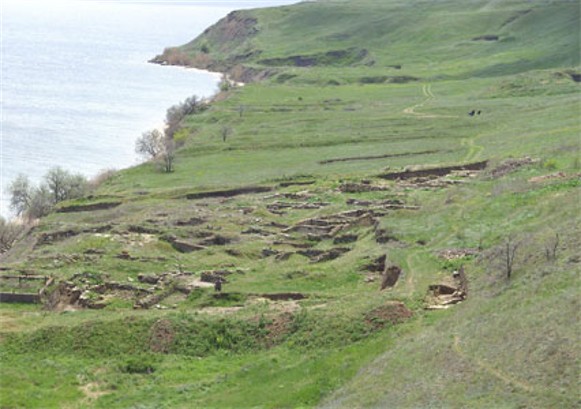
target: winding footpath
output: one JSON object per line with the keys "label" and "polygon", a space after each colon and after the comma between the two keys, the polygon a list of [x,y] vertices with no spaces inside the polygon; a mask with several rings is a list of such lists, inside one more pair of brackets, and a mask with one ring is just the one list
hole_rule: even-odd
{"label": "winding footpath", "polygon": [[402,112],[407,115],[412,115],[418,118],[459,118],[458,116],[448,115],[427,114],[419,112],[416,112],[416,109],[420,108],[432,101],[434,101],[438,98],[432,93],[432,84],[424,84],[422,87],[422,93],[426,98],[422,101],[412,106],[405,108]]}
{"label": "winding footpath", "polygon": [[519,380],[500,370],[477,358],[472,358],[467,355],[461,347],[461,341],[459,336],[455,335],[454,338],[453,349],[460,357],[468,362],[473,363],[483,371],[502,381],[503,383],[508,384],[528,392],[533,392],[533,387],[527,383],[521,380]]}

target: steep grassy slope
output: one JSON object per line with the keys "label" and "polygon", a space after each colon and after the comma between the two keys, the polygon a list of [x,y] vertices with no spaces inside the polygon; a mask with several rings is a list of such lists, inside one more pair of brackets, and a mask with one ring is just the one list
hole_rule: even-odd
{"label": "steep grassy slope", "polygon": [[[168,61],[228,70],[235,77],[262,80],[218,94],[208,109],[183,121],[184,144],[177,153],[175,173],[164,174],[151,162],[117,173],[89,197],[63,204],[1,258],[4,275],[35,273],[55,277],[44,298],[50,307],[0,304],[2,372],[0,398],[1,407],[141,407],[146,408],[415,407],[573,407],[578,403],[579,357],[578,307],[580,174],[579,7],[575,1],[322,1],[233,14],[181,49],[166,51]],[[446,281],[463,265],[468,281],[468,299],[445,310],[426,310],[428,287]],[[410,171],[468,165],[478,170],[413,176]],[[403,269],[394,287],[380,291],[382,276],[393,265]],[[2,279],[2,290],[21,292],[33,289],[18,281]],[[207,278],[226,277],[222,294],[216,294]],[[511,277],[507,277],[506,247],[516,252]],[[232,130],[224,142],[221,130]]]}
{"label": "steep grassy slope", "polygon": [[[331,0],[249,12],[235,12],[207,31],[200,37],[178,49],[195,65],[223,70],[229,68],[235,74],[242,72],[234,68],[240,64],[258,69],[271,68],[269,76],[282,71],[287,72],[289,67],[324,67],[324,72],[333,67],[341,67],[332,71],[336,81],[362,81],[358,67],[367,66],[365,77],[404,76],[427,78],[456,78],[485,77],[512,74],[534,69],[579,65],[579,54],[571,51],[571,46],[579,46],[579,9],[577,1],[475,1],[469,2],[447,1],[429,2],[369,1],[337,1]],[[294,68],[292,74],[315,81],[320,73],[317,69],[306,70]],[[278,79],[289,78],[286,73]],[[373,16],[369,16],[369,10],[374,10]]]}

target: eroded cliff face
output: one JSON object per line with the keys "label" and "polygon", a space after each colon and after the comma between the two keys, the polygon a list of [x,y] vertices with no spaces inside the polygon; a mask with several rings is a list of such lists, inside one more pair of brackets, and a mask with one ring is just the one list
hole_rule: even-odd
{"label": "eroded cliff face", "polygon": [[189,43],[179,47],[166,48],[163,53],[154,58],[149,62],[165,65],[177,65],[227,73],[234,81],[249,82],[259,80],[269,76],[268,72],[272,72],[272,69],[261,69],[251,68],[244,65],[257,59],[263,53],[252,44],[253,37],[259,32],[258,19],[249,11],[233,11],[214,25],[205,30],[202,34]]}

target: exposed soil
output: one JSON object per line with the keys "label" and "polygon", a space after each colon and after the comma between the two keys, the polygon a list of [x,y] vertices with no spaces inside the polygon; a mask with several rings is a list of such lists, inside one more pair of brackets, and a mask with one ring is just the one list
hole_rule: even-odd
{"label": "exposed soil", "polygon": [[352,234],[344,234],[346,235],[339,236],[334,238],[333,243],[334,244],[345,244],[357,242],[358,238],[358,235]]}
{"label": "exposed soil", "polygon": [[401,268],[397,266],[393,265],[386,268],[382,274],[381,290],[394,287],[398,280],[402,272]]}
{"label": "exposed soil", "polygon": [[434,176],[440,177],[448,175],[454,171],[463,170],[484,170],[489,162],[487,161],[477,162],[468,164],[433,168],[416,170],[411,170],[400,172],[384,174],[378,177],[389,180],[404,180],[412,178]]}
{"label": "exposed soil", "polygon": [[364,318],[365,322],[374,332],[382,329],[389,325],[395,325],[404,322],[413,316],[413,312],[406,307],[402,302],[393,302],[379,307],[367,313]]}
{"label": "exposed soil", "polygon": [[312,249],[298,251],[295,253],[309,258],[312,263],[318,263],[333,260],[339,257],[345,253],[350,251],[352,249],[341,247],[337,247],[326,251],[322,250],[318,250]]}
{"label": "exposed soil", "polygon": [[546,175],[530,178],[528,181],[531,183],[541,183],[548,180],[561,179],[566,177],[566,174],[562,172],[556,172],[558,173],[554,173]]}
{"label": "exposed soil", "polygon": [[276,233],[269,231],[254,227],[251,227],[247,229],[242,231],[241,234],[246,235],[258,235],[264,237],[272,236]]}
{"label": "exposed soil", "polygon": [[109,225],[105,225],[90,229],[80,230],[74,230],[70,229],[61,231],[53,231],[40,234],[35,245],[35,247],[52,244],[52,243],[62,241],[75,236],[85,233],[103,233],[111,230],[113,226]]}
{"label": "exposed soil", "polygon": [[380,273],[384,271],[386,266],[386,263],[387,255],[385,254],[377,258],[371,263],[364,266],[364,270],[371,272],[376,272]]}
{"label": "exposed soil", "polygon": [[274,189],[272,187],[264,186],[247,186],[249,187],[244,187],[233,189],[193,193],[185,195],[184,198],[191,200],[195,200],[207,198],[225,198],[234,197],[239,195],[250,194],[263,193],[272,191]]}
{"label": "exposed soil", "polygon": [[278,250],[274,250],[270,248],[263,248],[261,251],[261,255],[260,253],[261,258],[266,258],[274,255],[278,255],[280,253]]}
{"label": "exposed soil", "polygon": [[526,15],[532,11],[531,9],[526,9],[528,10],[523,10],[519,11],[514,15],[505,20],[500,27],[501,28],[505,27],[505,26],[510,24],[517,20],[519,18]]}
{"label": "exposed soil", "polygon": [[258,22],[256,18],[250,16],[246,13],[242,11],[234,11],[230,13],[216,24],[206,29],[203,34],[213,39],[213,42],[217,44],[228,44],[233,42],[238,43],[243,40],[253,36],[258,32],[257,24]]}
{"label": "exposed soil", "polygon": [[421,208],[419,206],[407,205],[401,200],[397,199],[391,199],[382,201],[364,200],[359,200],[351,198],[345,202],[349,205],[359,206],[364,207],[371,207],[372,209],[379,210],[379,209],[384,210],[418,210]]}
{"label": "exposed soil", "polygon": [[40,297],[38,293],[24,293],[4,292],[0,292],[0,303],[16,303],[31,304],[35,304],[40,302]]}
{"label": "exposed soil", "polygon": [[410,76],[368,76],[359,78],[359,82],[363,84],[372,84],[391,83],[400,84],[419,81],[421,79],[416,77]]}
{"label": "exposed soil", "polygon": [[170,320],[164,319],[160,319],[153,324],[150,331],[150,337],[149,342],[150,350],[155,353],[169,353],[171,349],[172,344],[175,337],[175,331],[172,324]]}
{"label": "exposed soil", "polygon": [[215,283],[219,282],[226,283],[228,282],[226,278],[228,276],[232,274],[232,272],[227,270],[213,270],[215,271],[210,271],[202,272],[200,277],[200,281],[210,283]]}
{"label": "exposed soil", "polygon": [[187,226],[197,226],[202,224],[206,222],[206,220],[202,218],[194,217],[191,218],[186,220],[179,220],[175,222],[175,225],[178,226],[182,227]]}
{"label": "exposed soil", "polygon": [[171,244],[173,248],[179,252],[184,253],[190,253],[194,251],[198,251],[206,249],[207,247],[198,244],[180,240],[172,236],[167,237],[162,238]]}
{"label": "exposed soil", "polygon": [[293,203],[277,201],[266,206],[271,213],[280,214],[282,210],[290,210],[288,209],[297,210],[306,210],[319,209],[326,206],[330,205],[330,203],[324,202],[305,202]]}
{"label": "exposed soil", "polygon": [[260,64],[268,66],[286,66],[309,67],[320,65],[331,66],[349,66],[362,60],[368,55],[368,51],[364,49],[349,48],[351,49],[337,50],[314,54],[306,55],[298,55],[280,58],[275,58],[265,59],[258,61]]}
{"label": "exposed soil", "polygon": [[289,312],[285,312],[274,317],[267,323],[265,327],[266,333],[266,338],[265,343],[267,348],[269,348],[279,344],[284,337],[286,335],[290,332],[294,316]]}
{"label": "exposed soil", "polygon": [[391,242],[398,242],[399,240],[392,234],[386,229],[376,229],[375,232],[375,239],[378,244],[385,244]]}
{"label": "exposed soil", "polygon": [[73,205],[60,207],[56,209],[56,212],[60,213],[79,212],[105,210],[114,208],[122,204],[122,202],[104,202],[102,203],[98,203],[82,205]]}
{"label": "exposed soil", "polygon": [[452,249],[448,249],[442,250],[437,253],[438,257],[447,260],[452,260],[467,257],[473,256],[477,256],[480,252],[476,249],[462,248],[454,248]]}
{"label": "exposed soil", "polygon": [[200,245],[205,246],[223,246],[228,244],[232,242],[231,238],[219,235],[213,235],[213,236],[206,239],[201,242],[200,241]]}
{"label": "exposed soil", "polygon": [[112,393],[113,391],[100,390],[100,385],[96,382],[91,382],[86,384],[78,387],[85,396],[84,402],[88,404],[93,401],[105,395]]}
{"label": "exposed soil", "polygon": [[459,270],[454,272],[452,276],[447,278],[439,283],[430,285],[428,291],[426,298],[426,309],[431,310],[446,309],[465,300],[468,295],[468,282],[463,266]]}
{"label": "exposed soil", "polygon": [[472,38],[472,41],[497,41],[499,40],[499,36],[497,35],[493,35],[487,34],[489,35],[483,35]]}
{"label": "exposed soil", "polygon": [[159,230],[139,225],[130,225],[127,229],[128,232],[132,233],[143,234],[156,235],[161,233]]}
{"label": "exposed soil", "polygon": [[571,79],[575,82],[581,82],[581,73],[571,72],[569,72],[569,75]]}
{"label": "exposed soil", "polygon": [[259,297],[265,298],[272,301],[281,301],[298,300],[302,300],[308,297],[302,293],[292,292],[286,293],[272,293],[254,294],[250,294]]}
{"label": "exposed soil", "polygon": [[432,154],[440,152],[439,150],[426,150],[428,151],[413,152],[394,154],[387,154],[366,156],[354,157],[337,158],[319,161],[319,164],[326,164],[340,162],[370,160],[389,158],[411,156],[415,156],[419,155]]}
{"label": "exposed soil", "polygon": [[391,186],[379,185],[375,185],[368,183],[358,183],[351,182],[347,183],[343,183],[339,188],[339,191],[346,193],[358,193],[376,191],[387,191],[391,189]]}
{"label": "exposed soil", "polygon": [[499,178],[517,170],[522,167],[536,163],[539,160],[535,160],[529,157],[523,157],[525,158],[513,159],[509,159],[503,162],[488,172],[489,176],[492,178]]}
{"label": "exposed soil", "polygon": [[306,235],[311,240],[318,240],[329,239],[334,237],[343,230],[358,226],[375,226],[377,222],[374,216],[373,212],[363,209],[358,209],[316,218],[311,218],[298,222],[296,225],[283,230],[283,233],[297,232]]}
{"label": "exposed soil", "polygon": [[279,185],[279,187],[283,188],[293,186],[300,186],[311,185],[315,183],[315,181],[314,180],[311,180],[307,181],[295,181],[281,182]]}

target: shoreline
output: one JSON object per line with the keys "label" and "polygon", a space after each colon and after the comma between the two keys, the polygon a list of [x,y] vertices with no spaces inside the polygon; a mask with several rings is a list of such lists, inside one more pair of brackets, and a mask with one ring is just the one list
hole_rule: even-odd
{"label": "shoreline", "polygon": [[[2,177],[2,193],[0,211],[0,215],[6,222],[17,222],[22,219],[14,213],[10,206],[10,200],[9,187],[18,175],[8,180]],[[189,70],[194,74],[210,75],[215,85],[212,93],[206,96],[200,96],[200,98],[211,102],[220,92],[219,85],[220,80],[223,73],[206,70],[194,67],[173,65],[172,67]],[[144,163],[134,151],[132,148],[131,163],[117,168],[113,166],[106,166],[94,172],[74,171],[72,172],[82,174],[89,181],[98,177],[100,173],[108,169],[112,169],[116,171],[123,171],[140,165]],[[147,129],[135,130],[133,139],[131,142],[131,147],[135,141],[142,133],[152,129],[157,129],[163,132],[165,128],[165,112],[172,106],[183,102],[183,98],[175,101],[164,108],[159,118],[163,118],[161,123],[150,125]],[[46,173],[50,169],[61,166],[57,160],[50,163],[45,171],[39,175],[30,174],[30,172],[24,173],[19,173],[29,178],[33,187],[41,183]],[[194,93],[184,97],[187,98],[198,94]],[[145,65],[151,62],[145,61]]]}

